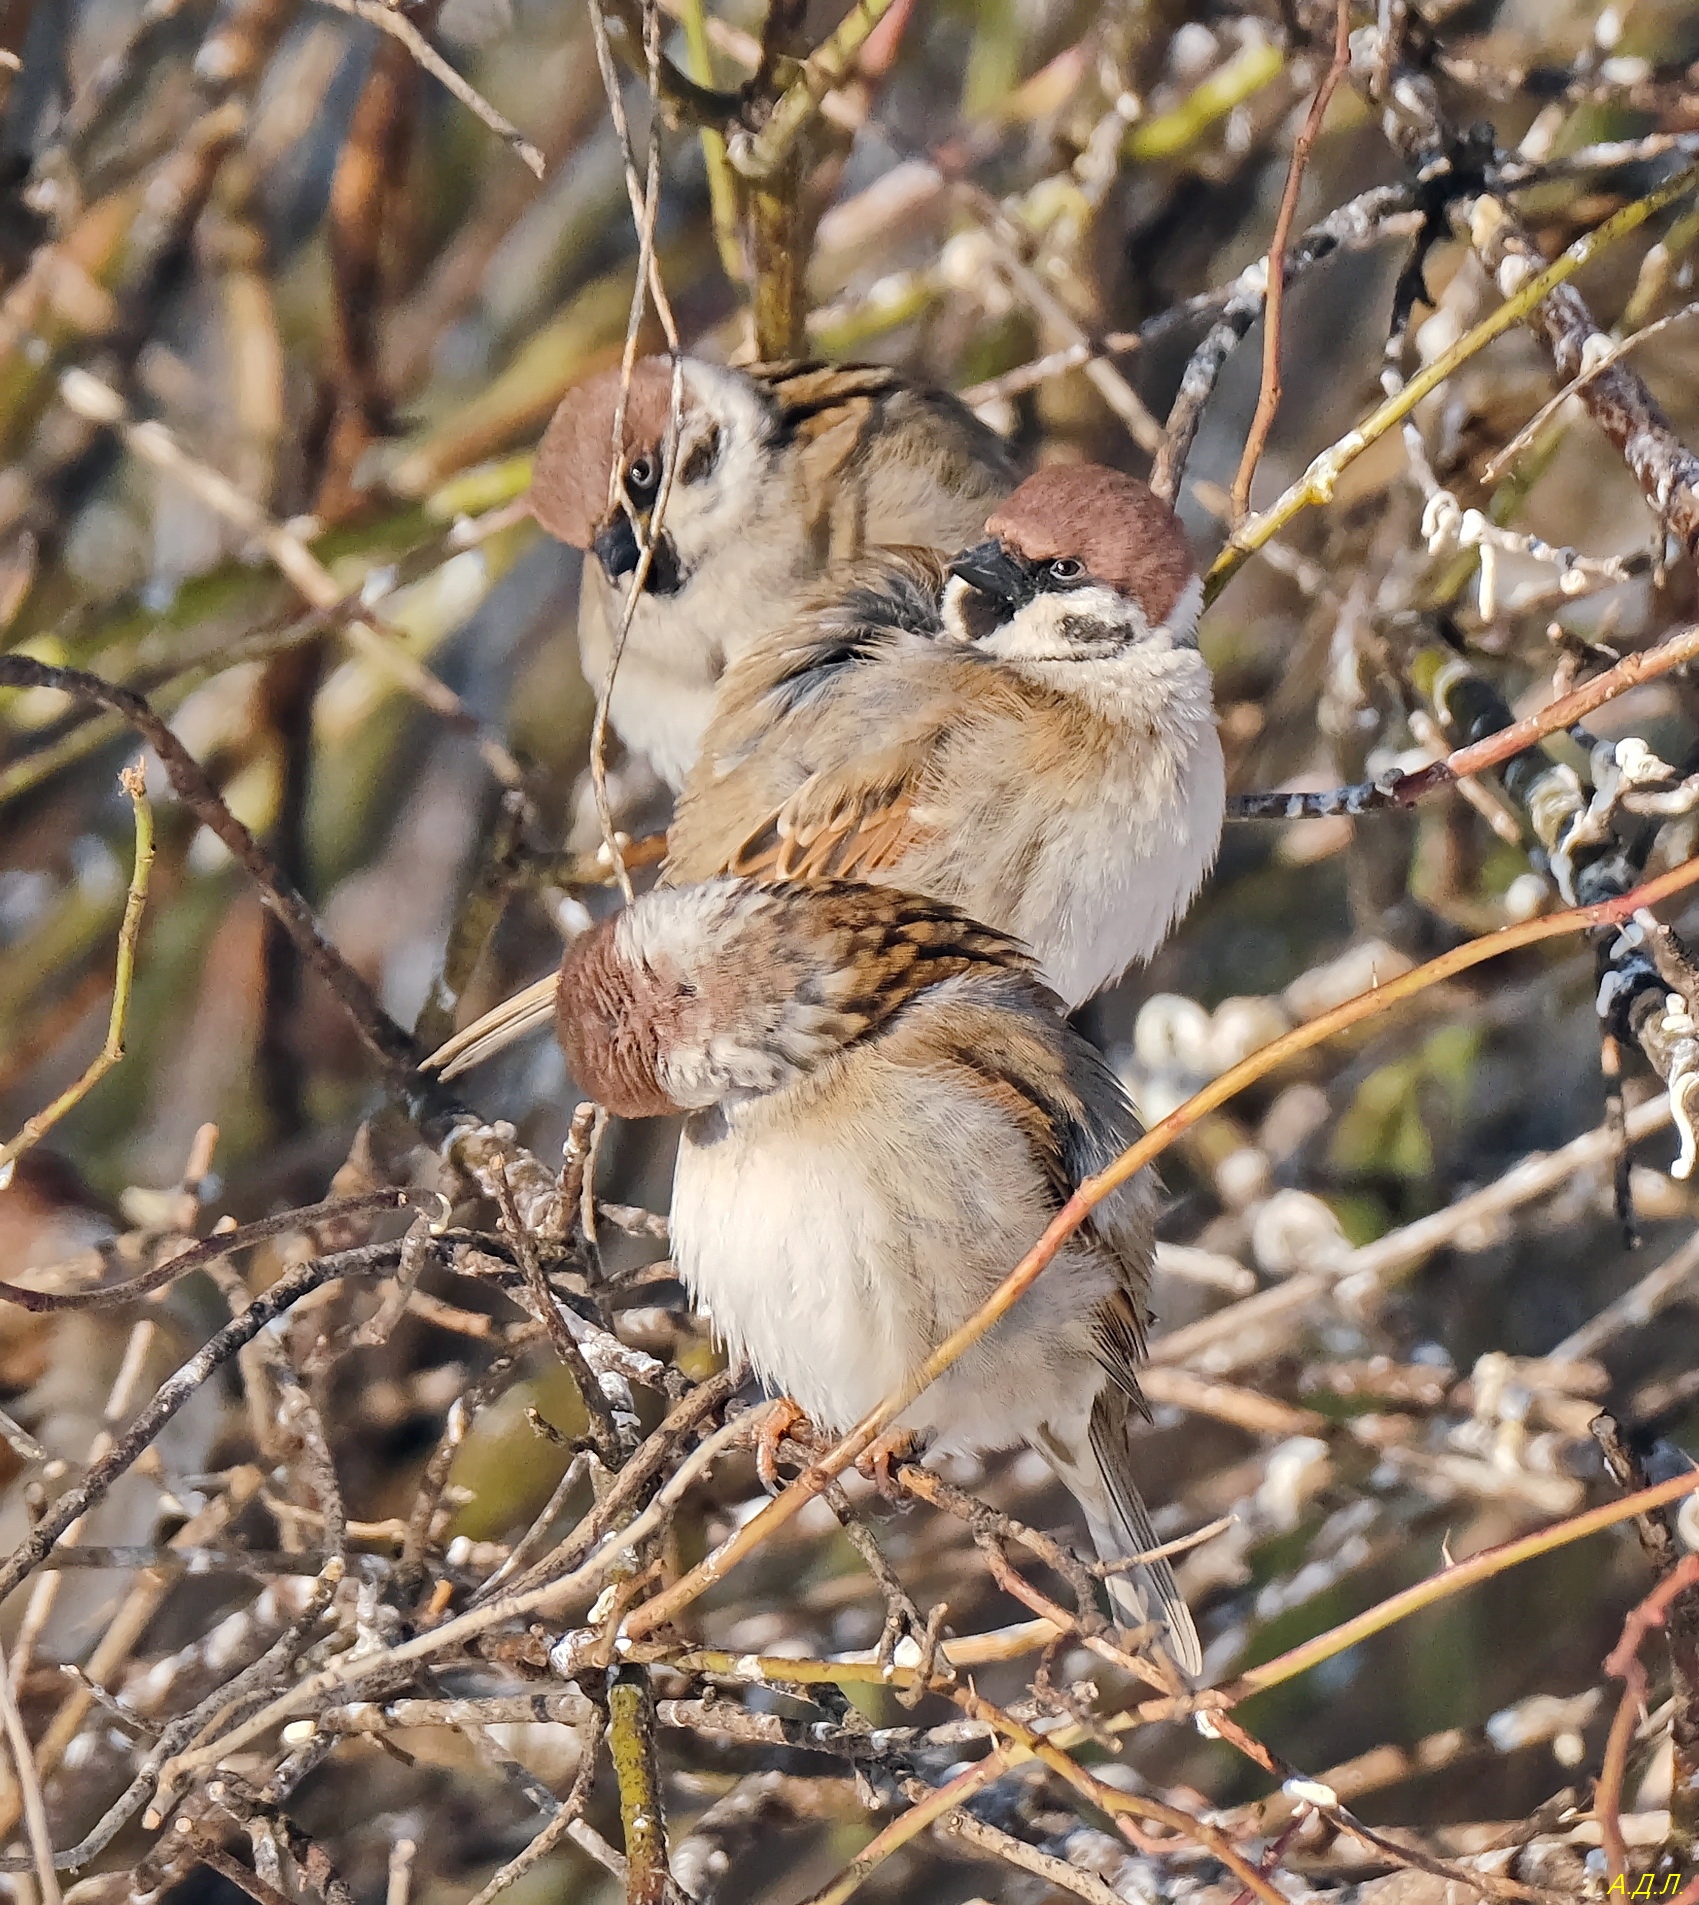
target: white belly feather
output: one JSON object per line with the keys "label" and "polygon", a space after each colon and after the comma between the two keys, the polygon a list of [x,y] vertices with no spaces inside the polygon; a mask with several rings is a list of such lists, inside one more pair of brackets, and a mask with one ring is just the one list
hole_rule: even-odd
{"label": "white belly feather", "polygon": [[868,1277],[864,1266],[881,1254],[893,1217],[859,1174],[846,1173],[807,1143],[772,1139],[751,1145],[729,1131],[708,1147],[681,1141],[673,1200],[675,1261],[697,1304],[709,1314],[730,1351],[746,1358],[765,1385],[789,1395],[818,1423],[833,1430],[852,1423],[903,1377],[909,1368],[908,1321],[897,1312],[895,1285]]}
{"label": "white belly feather", "polygon": [[[848,1428],[905,1379],[953,1328],[970,1316],[1038,1236],[1049,1216],[1031,1161],[1006,1116],[917,1071],[863,1061],[861,1105],[808,1103],[803,1090],[778,1094],[782,1111],[762,1100],[688,1129],[681,1142],[673,1198],[673,1253],[681,1276],[732,1352],[745,1356],[769,1388],[786,1393],[828,1431]],[[926,1392],[901,1419],[947,1448],[995,1448],[1026,1440],[1071,1389],[1087,1407],[1102,1378],[1092,1346],[1091,1316],[1111,1287],[1111,1271],[1091,1252],[1061,1256],[1016,1310]],[[928,1132],[928,1169],[917,1173],[894,1133]]]}
{"label": "white belly feather", "polygon": [[1179,793],[1165,787],[1156,799],[1147,782],[1118,787],[1108,776],[1100,805],[1051,817],[1056,834],[1076,836],[1067,848],[1057,840],[1037,865],[1036,875],[1022,891],[1011,927],[1015,937],[1045,948],[1045,978],[1070,1006],[1080,1004],[1117,979],[1130,965],[1148,960],[1166,939],[1203,882],[1216,856],[1225,791],[1223,757],[1213,727],[1200,734],[1196,747],[1174,767]]}

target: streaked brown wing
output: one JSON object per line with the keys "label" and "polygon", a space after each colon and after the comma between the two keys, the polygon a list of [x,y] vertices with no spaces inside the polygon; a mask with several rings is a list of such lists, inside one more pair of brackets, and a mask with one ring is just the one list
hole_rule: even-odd
{"label": "streaked brown wing", "polygon": [[964,688],[960,653],[937,640],[937,600],[944,574],[938,556],[901,548],[846,567],[790,628],[736,660],[723,678],[700,759],[674,815],[665,878],[675,883],[731,872],[764,879],[868,878],[895,866],[929,830],[915,813],[919,788],[954,721]]}
{"label": "streaked brown wing", "polygon": [[904,773],[901,759],[885,753],[853,761],[840,770],[809,777],[764,825],[749,835],[723,870],[761,879],[819,880],[869,878],[897,864],[906,852],[929,832],[916,821],[912,781]]}
{"label": "streaked brown wing", "polygon": [[749,376],[765,385],[778,404],[782,423],[787,429],[798,430],[824,417],[830,425],[836,411],[848,402],[882,396],[904,387],[905,381],[896,371],[881,365],[837,365],[810,361],[756,363],[745,367]]}
{"label": "streaked brown wing", "polygon": [[750,374],[765,383],[777,403],[781,428],[792,439],[799,461],[801,495],[815,499],[808,511],[820,540],[822,562],[836,563],[858,557],[867,545],[864,511],[855,486],[842,484],[843,473],[862,452],[866,435],[880,427],[880,408],[888,396],[904,386],[897,374],[878,366],[840,366],[806,363],[751,367]]}

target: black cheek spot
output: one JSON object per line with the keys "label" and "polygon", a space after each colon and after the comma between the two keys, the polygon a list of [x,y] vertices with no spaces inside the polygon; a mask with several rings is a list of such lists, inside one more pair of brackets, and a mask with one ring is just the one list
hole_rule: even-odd
{"label": "black cheek spot", "polygon": [[701,481],[711,472],[718,460],[721,446],[721,433],[718,425],[712,425],[691,447],[678,470],[678,482],[687,485]]}
{"label": "black cheek spot", "polygon": [[679,592],[687,579],[678,560],[675,544],[670,536],[663,532],[654,544],[646,585],[646,594],[666,596]]}
{"label": "black cheek spot", "polygon": [[1059,631],[1060,639],[1083,656],[1105,656],[1118,654],[1129,645],[1129,636],[1122,628],[1109,629],[1092,618],[1083,616],[1064,616]]}
{"label": "black cheek spot", "polygon": [[977,643],[996,633],[1009,620],[1009,606],[969,586],[958,592],[956,610],[960,625],[968,641]]}

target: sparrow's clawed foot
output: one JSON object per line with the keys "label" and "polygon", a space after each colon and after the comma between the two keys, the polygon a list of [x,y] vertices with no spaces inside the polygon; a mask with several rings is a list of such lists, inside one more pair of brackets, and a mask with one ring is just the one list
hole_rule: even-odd
{"label": "sparrow's clawed foot", "polygon": [[777,1496],[784,1486],[777,1469],[780,1445],[791,1432],[808,1421],[805,1412],[787,1397],[779,1397],[771,1406],[758,1432],[755,1447],[757,1474],[768,1494]]}
{"label": "sparrow's clawed foot", "polygon": [[895,1468],[905,1462],[918,1459],[924,1448],[924,1438],[911,1428],[893,1428],[882,1433],[856,1461],[858,1472],[873,1483],[881,1497],[894,1506],[907,1506],[910,1499],[894,1475]]}

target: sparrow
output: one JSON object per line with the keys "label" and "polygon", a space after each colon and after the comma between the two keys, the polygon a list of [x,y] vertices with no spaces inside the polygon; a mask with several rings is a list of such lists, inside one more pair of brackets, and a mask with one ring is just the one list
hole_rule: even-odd
{"label": "sparrow", "polygon": [[[776,883],[723,878],[651,891],[574,941],[553,981],[531,988],[444,1047],[429,1063],[452,1077],[551,1015],[577,1085],[617,1116],[685,1115],[671,1204],[672,1255],[681,1278],[728,1348],[829,1432],[844,1432],[912,1374],[945,1336],[975,1313],[1085,1176],[1102,1169],[1141,1132],[1123,1088],[1099,1054],[1065,1022],[1022,948],[940,901],[861,883]],[[1157,1544],[1133,1475],[1132,1423],[1144,1410],[1136,1373],[1144,1351],[1157,1184],[1146,1171],[1102,1202],[1016,1306],[913,1403],[897,1424],[941,1452],[1032,1446],[1076,1497],[1103,1560],[1148,1554]],[[1198,1637],[1166,1559],[1109,1578],[1114,1609],[1130,1627],[1159,1616],[1174,1660],[1194,1677],[1202,1668]]]}
{"label": "sparrow", "polygon": [[682,885],[725,872],[765,879],[857,879],[943,899],[1032,949],[1047,983],[1072,1009],[1156,951],[1197,891],[1218,850],[1226,788],[1209,671],[1195,643],[1202,588],[1178,517],[1141,482],[1097,465],[1043,467],[988,518],[985,539],[949,560],[914,550],[870,555],[727,669],[701,756],[676,808],[663,878]]}
{"label": "sparrow", "polygon": [[612,726],[676,792],[696,757],[720,672],[756,638],[791,619],[806,591],[846,561],[883,544],[959,547],[1018,479],[1004,442],[957,399],[883,367],[782,364],[730,369],[690,357],[681,360],[678,435],[667,467],[674,371],[671,359],[652,357],[637,362],[625,397],[616,482],[614,436],[622,383],[617,368],[578,385],[559,405],[538,449],[530,495],[532,511],[544,530],[595,557],[583,567],[578,633],[581,666],[594,691],[606,684],[642,539],[653,533],[653,554],[609,691]]}

